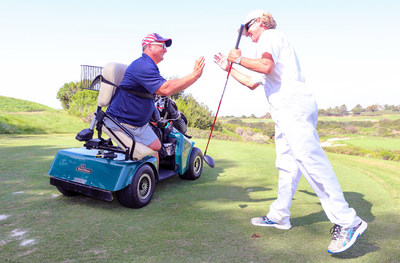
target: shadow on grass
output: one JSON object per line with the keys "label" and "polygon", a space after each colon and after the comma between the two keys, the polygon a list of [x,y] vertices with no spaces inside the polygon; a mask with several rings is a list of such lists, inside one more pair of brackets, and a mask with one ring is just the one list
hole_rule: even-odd
{"label": "shadow on grass", "polygon": [[[249,187],[246,189],[241,187],[229,186],[223,185],[225,186],[215,186],[222,188],[220,189],[212,190],[218,192],[221,197],[228,198],[233,201],[254,202],[262,202],[274,200],[274,198],[253,199],[249,197],[249,192],[256,192],[271,191],[273,188],[258,187],[260,186],[253,187]],[[206,181],[209,182],[216,181],[219,175],[223,173],[225,168],[239,167],[234,161],[221,159],[217,159],[216,164],[219,164],[215,168],[209,169],[208,168],[204,176]],[[244,194],[239,196],[241,197],[236,197],[232,199],[232,195],[224,196],[224,191],[230,192],[233,191],[238,193],[242,192]],[[239,207],[243,209],[249,206],[245,203],[239,205]]]}
{"label": "shadow on grass", "polygon": [[[368,230],[361,236],[360,236],[356,243],[352,248],[342,253],[332,254],[332,257],[343,259],[348,259],[357,258],[365,255],[369,253],[374,252],[380,249],[377,245],[370,242],[368,238]],[[364,195],[356,192],[344,192],[344,196],[349,204],[358,204],[355,208],[358,216],[359,216],[368,223],[373,222],[375,218],[371,211],[372,203],[364,199]],[[319,222],[327,222],[329,221],[324,211],[322,210],[319,212],[310,214],[306,216],[291,219],[293,227],[297,227],[309,225]],[[299,192],[309,195],[317,197],[315,193],[305,190],[299,190]],[[321,204],[318,202],[319,206]]]}
{"label": "shadow on grass", "polygon": [[[357,204],[354,208],[360,217],[367,222],[374,222],[375,218],[371,211],[372,207],[372,203],[364,199],[364,195],[356,192],[344,192],[345,198],[352,208],[351,204]],[[319,211],[321,212],[311,214],[304,217],[296,218],[292,219],[296,226],[310,225],[314,223],[319,222],[328,221],[328,220],[323,210]],[[299,192],[307,194],[313,196],[318,197],[315,193],[305,190],[299,190]],[[319,206],[321,204],[318,202]]]}
{"label": "shadow on grass", "polygon": [[[234,201],[242,203],[238,205],[241,209],[248,207],[248,202],[263,202],[273,200],[268,198],[258,199],[254,199],[249,196],[249,193],[268,191],[272,191],[272,188],[258,187],[245,187],[230,185],[223,183],[215,183],[224,171],[227,168],[238,167],[237,163],[234,161],[222,159],[217,159],[215,168],[211,168],[206,165],[203,168],[202,176],[197,180],[193,181],[187,180],[182,180],[177,176],[161,181],[157,183],[155,195],[156,197],[156,201],[160,201],[165,195],[165,198],[169,190],[174,191],[174,198],[180,198],[179,195],[184,195],[187,202],[192,201],[209,201],[218,200],[222,202],[225,200],[228,202]],[[190,186],[183,190],[186,186]]]}
{"label": "shadow on grass", "polygon": [[380,248],[375,244],[370,243],[368,239],[368,232],[366,231],[363,235],[359,237],[354,245],[349,249],[344,252],[336,254],[334,254],[330,255],[334,258],[341,259],[353,259],[361,257],[366,255],[366,254],[378,251]]}

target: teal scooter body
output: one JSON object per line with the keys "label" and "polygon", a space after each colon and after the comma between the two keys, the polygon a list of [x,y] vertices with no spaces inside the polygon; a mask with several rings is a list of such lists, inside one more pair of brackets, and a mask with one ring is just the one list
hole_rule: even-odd
{"label": "teal scooter body", "polygon": [[78,183],[92,187],[98,188],[111,191],[117,191],[122,189],[129,185],[137,169],[145,163],[149,163],[152,168],[156,173],[157,169],[157,158],[150,156],[148,156],[139,161],[125,160],[124,155],[117,152],[117,158],[112,159],[98,158],[98,151],[93,149],[79,148],[59,150],[56,156],[49,171],[50,176],[69,181]]}
{"label": "teal scooter body", "polygon": [[202,172],[203,159],[201,151],[194,146],[194,142],[187,138],[174,128],[168,136],[174,143],[173,152],[167,157],[167,161],[163,160],[158,164],[157,159],[153,156],[147,156],[139,160],[126,160],[125,155],[121,153],[115,153],[114,158],[104,158],[97,149],[88,149],[84,147],[78,148],[73,148],[60,150],[53,161],[49,171],[50,179],[50,184],[55,186],[65,195],[69,196],[81,194],[108,201],[113,200],[113,193],[120,197],[119,192],[123,196],[119,199],[129,199],[129,195],[134,195],[135,189],[137,189],[140,201],[141,192],[146,201],[131,205],[121,202],[125,206],[137,208],[147,205],[150,201],[154,187],[154,183],[173,176],[178,175],[184,179],[196,180]]}

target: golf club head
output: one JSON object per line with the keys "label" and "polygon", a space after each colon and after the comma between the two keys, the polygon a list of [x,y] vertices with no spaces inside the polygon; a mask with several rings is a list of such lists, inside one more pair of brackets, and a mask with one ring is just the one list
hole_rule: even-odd
{"label": "golf club head", "polygon": [[204,160],[207,164],[208,165],[212,168],[214,168],[215,164],[214,159],[211,157],[207,155],[204,155],[203,158]]}

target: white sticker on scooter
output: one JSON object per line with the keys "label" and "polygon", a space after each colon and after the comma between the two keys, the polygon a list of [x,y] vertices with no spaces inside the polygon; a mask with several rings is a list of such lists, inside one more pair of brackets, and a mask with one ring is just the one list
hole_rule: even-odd
{"label": "white sticker on scooter", "polygon": [[80,178],[76,178],[76,176],[73,180],[73,181],[79,183],[84,184],[88,181],[87,180]]}

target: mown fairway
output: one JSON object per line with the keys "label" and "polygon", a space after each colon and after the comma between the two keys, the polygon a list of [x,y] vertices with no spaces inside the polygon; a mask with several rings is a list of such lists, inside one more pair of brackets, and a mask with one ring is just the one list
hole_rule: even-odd
{"label": "mown fairway", "polygon": [[375,150],[400,150],[400,140],[395,138],[384,138],[380,137],[364,136],[354,136],[347,140],[339,140],[335,143],[341,144],[342,143],[355,146],[360,147],[364,149]]}
{"label": "mown fairway", "polygon": [[[292,206],[292,229],[288,231],[256,227],[250,224],[250,217],[260,216],[266,213],[277,192],[277,173],[274,167],[274,146],[212,140],[208,152],[216,161],[216,168],[205,167],[199,181],[184,181],[176,177],[159,183],[150,206],[136,210],[124,208],[117,201],[105,202],[81,196],[70,198],[61,196],[55,187],[49,185],[48,169],[58,149],[82,146],[74,138],[75,134],[63,135],[11,136],[0,134],[0,262],[250,262],[400,262],[400,163],[338,154],[328,154],[336,172],[347,200],[369,224],[369,228],[349,251],[333,257],[325,251],[331,239],[329,231],[332,225],[327,219],[316,197],[306,181],[302,178]],[[196,145],[204,151],[206,140],[196,140]]]}

